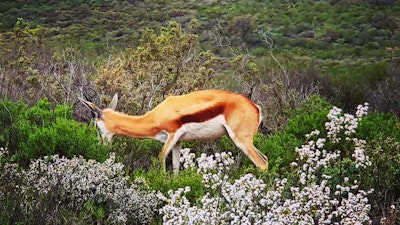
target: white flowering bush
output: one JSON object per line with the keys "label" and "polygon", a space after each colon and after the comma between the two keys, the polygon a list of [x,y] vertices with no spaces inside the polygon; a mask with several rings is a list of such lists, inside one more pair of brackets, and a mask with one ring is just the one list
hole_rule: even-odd
{"label": "white flowering bush", "polygon": [[4,147],[0,147],[0,220],[2,224],[18,224],[19,219],[22,215],[19,204],[19,201],[22,197],[19,188],[20,182],[22,178],[20,175],[17,164],[9,162],[9,158],[8,149]]}
{"label": "white flowering bush", "polygon": [[117,224],[145,224],[150,223],[156,211],[159,202],[153,192],[147,193],[143,179],[133,184],[129,184],[122,163],[116,163],[113,155],[102,164],[93,160],[87,160],[80,157],[75,157],[71,159],[54,155],[32,161],[29,168],[21,174],[24,178],[24,183],[21,189],[24,197],[24,207],[30,214],[34,215],[36,222],[58,224],[63,223],[62,219],[65,213],[75,212],[77,216],[77,220],[83,220],[78,216],[84,214],[89,217],[87,222],[91,221]]}
{"label": "white flowering bush", "polygon": [[[197,203],[190,203],[185,195],[190,192],[190,187],[180,188],[176,191],[171,190],[165,195],[158,194],[158,197],[166,203],[160,210],[164,224],[367,224],[372,223],[368,215],[371,207],[368,201],[368,194],[374,190],[362,190],[358,179],[361,170],[371,165],[369,158],[365,153],[365,141],[355,137],[357,127],[363,116],[367,114],[368,103],[358,107],[356,115],[343,114],[339,108],[334,107],[327,116],[329,120],[325,125],[327,131],[321,132],[317,130],[307,135],[307,143],[296,149],[298,155],[296,161],[291,164],[293,171],[292,177],[284,178],[276,178],[272,186],[268,186],[264,181],[251,174],[246,174],[237,179],[232,179],[228,173],[234,161],[230,153],[219,153],[211,156],[201,155],[194,163],[194,154],[185,149],[181,160],[185,168],[197,168],[197,172],[202,175],[206,191],[204,196]],[[342,173],[337,173],[338,169]]]}
{"label": "white flowering bush", "polygon": [[7,148],[1,147],[0,148],[0,199],[1,199],[5,197],[11,192],[15,193],[18,186],[19,179],[21,178],[20,174],[18,172],[18,165],[14,163],[9,163],[6,158],[8,154]]}

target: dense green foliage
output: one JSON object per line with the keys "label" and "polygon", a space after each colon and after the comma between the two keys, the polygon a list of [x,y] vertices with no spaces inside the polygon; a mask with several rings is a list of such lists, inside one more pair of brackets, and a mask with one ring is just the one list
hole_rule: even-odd
{"label": "dense green foliage", "polygon": [[27,107],[23,102],[14,103],[7,100],[2,100],[0,109],[1,115],[1,145],[8,149],[11,155],[12,160],[26,166],[32,160],[44,156],[57,154],[69,157],[80,155],[88,159],[95,159],[99,161],[103,161],[108,158],[108,151],[106,147],[99,142],[94,128],[77,122],[73,118],[71,109],[67,106],[63,105],[58,105],[53,109],[47,99],[41,99],[34,107]]}

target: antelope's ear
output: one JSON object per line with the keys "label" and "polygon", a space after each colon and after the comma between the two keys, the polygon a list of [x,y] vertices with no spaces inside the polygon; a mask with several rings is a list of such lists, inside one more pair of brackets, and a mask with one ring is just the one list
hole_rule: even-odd
{"label": "antelope's ear", "polygon": [[115,110],[117,105],[118,100],[118,96],[117,93],[116,93],[113,98],[108,107],[109,108],[113,110]]}
{"label": "antelope's ear", "polygon": [[97,107],[94,103],[87,101],[82,98],[78,98],[91,112],[93,116],[95,119],[102,118],[102,110]]}

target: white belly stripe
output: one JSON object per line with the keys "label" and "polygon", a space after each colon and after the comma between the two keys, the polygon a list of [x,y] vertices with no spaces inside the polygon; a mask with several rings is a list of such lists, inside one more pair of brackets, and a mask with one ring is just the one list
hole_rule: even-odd
{"label": "white belly stripe", "polygon": [[181,135],[179,139],[180,140],[184,140],[213,139],[218,138],[222,136],[227,134],[226,130],[224,126],[226,126],[226,121],[223,115],[219,115],[219,116],[207,121],[199,123],[189,123],[185,124],[180,128],[178,129],[176,133]]}

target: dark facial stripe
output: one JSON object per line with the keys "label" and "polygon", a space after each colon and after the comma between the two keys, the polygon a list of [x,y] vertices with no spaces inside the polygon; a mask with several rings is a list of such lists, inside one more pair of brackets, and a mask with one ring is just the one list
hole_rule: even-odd
{"label": "dark facial stripe", "polygon": [[223,114],[224,109],[224,105],[220,104],[218,104],[216,105],[211,107],[195,113],[182,116],[180,120],[180,121],[177,122],[181,125],[188,123],[197,123],[204,122],[213,118],[214,118],[219,115]]}
{"label": "dark facial stripe", "polygon": [[97,107],[94,103],[87,101],[81,98],[78,98],[91,112],[93,118],[96,119],[101,119],[102,117],[102,110]]}

